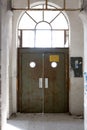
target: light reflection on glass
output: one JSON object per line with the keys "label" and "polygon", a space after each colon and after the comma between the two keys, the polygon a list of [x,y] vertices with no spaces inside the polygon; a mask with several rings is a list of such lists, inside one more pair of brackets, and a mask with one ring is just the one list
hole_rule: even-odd
{"label": "light reflection on glass", "polygon": [[57,63],[56,62],[52,62],[51,65],[52,68],[56,68],[57,67]]}

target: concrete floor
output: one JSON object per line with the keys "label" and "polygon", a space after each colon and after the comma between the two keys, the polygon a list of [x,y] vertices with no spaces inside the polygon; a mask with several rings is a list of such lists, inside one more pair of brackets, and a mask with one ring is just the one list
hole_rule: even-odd
{"label": "concrete floor", "polygon": [[7,122],[6,130],[84,130],[84,119],[83,121],[82,117],[78,116],[71,116],[67,114],[22,114],[18,113],[17,115],[13,115]]}

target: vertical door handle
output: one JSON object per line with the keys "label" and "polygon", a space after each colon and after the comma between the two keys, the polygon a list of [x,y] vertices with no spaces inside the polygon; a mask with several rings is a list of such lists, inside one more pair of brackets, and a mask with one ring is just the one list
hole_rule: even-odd
{"label": "vertical door handle", "polygon": [[45,88],[48,88],[48,78],[45,78]]}
{"label": "vertical door handle", "polygon": [[43,86],[43,78],[39,78],[39,88],[42,88]]}

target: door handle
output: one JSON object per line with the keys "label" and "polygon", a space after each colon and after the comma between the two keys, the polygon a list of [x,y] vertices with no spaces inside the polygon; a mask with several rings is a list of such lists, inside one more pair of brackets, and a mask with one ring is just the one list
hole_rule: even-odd
{"label": "door handle", "polygon": [[48,88],[48,78],[45,78],[45,88]]}
{"label": "door handle", "polygon": [[39,88],[42,88],[43,86],[43,78],[39,78]]}

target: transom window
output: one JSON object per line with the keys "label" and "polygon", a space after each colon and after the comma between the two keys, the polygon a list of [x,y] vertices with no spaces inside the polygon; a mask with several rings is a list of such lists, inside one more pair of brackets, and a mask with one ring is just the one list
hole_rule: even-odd
{"label": "transom window", "polygon": [[[56,48],[61,47],[59,48],[69,47],[69,31],[68,22],[63,12],[61,11],[55,11],[39,10],[32,11],[34,10],[30,11],[25,11],[22,16],[19,23],[18,30],[18,46],[21,47],[28,47],[33,48],[38,47],[45,48]],[[39,8],[41,9],[45,7],[45,5],[43,4],[35,6],[31,7],[33,8]],[[48,8],[56,8],[54,7],[49,5],[48,4]]]}

